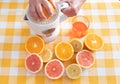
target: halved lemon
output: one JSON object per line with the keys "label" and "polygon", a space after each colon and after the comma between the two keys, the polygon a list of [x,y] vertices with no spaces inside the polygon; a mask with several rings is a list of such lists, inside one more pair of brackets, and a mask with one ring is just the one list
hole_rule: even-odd
{"label": "halved lemon", "polygon": [[52,53],[52,51],[51,50],[46,48],[40,55],[42,57],[43,61],[43,62],[47,62],[51,60],[53,56]]}
{"label": "halved lemon", "polygon": [[72,79],[76,79],[80,78],[82,70],[80,66],[77,64],[71,64],[67,66],[66,70],[66,74],[68,77],[68,78]]}

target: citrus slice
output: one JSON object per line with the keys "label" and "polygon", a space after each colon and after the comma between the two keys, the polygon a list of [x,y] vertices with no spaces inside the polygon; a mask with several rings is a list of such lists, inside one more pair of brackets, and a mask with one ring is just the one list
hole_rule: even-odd
{"label": "citrus slice", "polygon": [[56,59],[54,59],[50,61],[45,65],[45,73],[48,78],[53,79],[58,79],[63,75],[64,71],[64,66],[62,62]]}
{"label": "citrus slice", "polygon": [[74,49],[74,52],[78,52],[83,49],[83,43],[80,39],[76,38],[73,38],[70,42]]}
{"label": "citrus slice", "polygon": [[25,44],[25,48],[28,53],[35,53],[39,54],[43,52],[45,44],[43,39],[37,36],[32,36],[29,38],[28,39]]}
{"label": "citrus slice", "polygon": [[71,59],[74,53],[74,49],[70,43],[65,41],[60,41],[62,42],[57,43],[55,47],[55,54],[57,58],[63,61],[67,61],[67,60]]}
{"label": "citrus slice", "polygon": [[94,63],[94,59],[93,55],[90,51],[86,50],[81,50],[83,51],[78,52],[76,56],[76,61],[80,66],[84,68],[88,68],[92,66]]}
{"label": "citrus slice", "polygon": [[25,62],[25,66],[26,70],[32,73],[36,73],[40,71],[42,69],[43,63],[42,58],[38,55],[34,53],[32,54],[30,54],[30,55],[26,57]]}
{"label": "citrus slice", "polygon": [[52,51],[51,50],[46,48],[40,55],[42,57],[43,61],[43,62],[47,62],[51,60],[53,56],[52,53]]}
{"label": "citrus slice", "polygon": [[[43,5],[42,7],[43,12],[48,20],[50,18],[50,16],[47,11],[47,10]],[[52,14],[54,14],[55,10],[52,4],[48,1],[48,6],[50,7]]]}
{"label": "citrus slice", "polygon": [[88,34],[85,39],[85,44],[88,49],[93,50],[93,51],[98,50],[102,48],[104,43],[103,42],[102,38],[96,34]]}
{"label": "citrus slice", "polygon": [[77,64],[71,64],[67,66],[66,71],[66,75],[71,79],[75,79],[80,78],[82,70],[80,66]]}

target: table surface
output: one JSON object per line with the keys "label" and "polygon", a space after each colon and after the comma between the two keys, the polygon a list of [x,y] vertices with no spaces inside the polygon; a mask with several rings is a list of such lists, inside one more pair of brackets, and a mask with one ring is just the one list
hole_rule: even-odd
{"label": "table surface", "polygon": [[[90,23],[89,32],[93,32],[96,33],[102,37],[104,41],[104,46],[101,50],[94,52],[95,60],[95,61],[94,65],[90,68],[83,71],[80,78],[75,80],[70,80],[72,79],[67,78],[65,74],[59,79],[57,80],[52,80],[47,78],[44,73],[44,69],[41,70],[40,73],[36,74],[32,74],[26,71],[24,65],[25,58],[28,54],[25,50],[24,45],[27,38],[31,35],[30,32],[29,25],[22,19],[24,15],[26,7],[28,3],[27,0],[0,0],[0,84],[35,84],[85,84],[120,84],[120,1],[114,0],[113,1],[107,0],[107,2],[103,2],[106,1],[104,0],[100,2],[95,1],[91,2],[88,0],[82,7],[78,15],[86,16],[89,19]],[[67,35],[66,33],[71,29],[71,19],[73,18],[68,18],[68,19],[61,23],[60,24],[61,31],[60,36],[57,40],[67,40],[71,39]],[[72,62],[74,62],[74,59],[72,59]]]}

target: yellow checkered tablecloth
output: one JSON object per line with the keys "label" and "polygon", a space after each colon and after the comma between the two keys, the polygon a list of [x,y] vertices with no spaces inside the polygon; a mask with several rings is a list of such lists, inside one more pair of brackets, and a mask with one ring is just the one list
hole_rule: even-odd
{"label": "yellow checkered tablecloth", "polygon": [[[95,58],[95,64],[89,69],[85,69],[82,73],[80,78],[75,80],[70,80],[72,79],[67,78],[65,74],[60,79],[56,80],[52,80],[47,78],[44,74],[44,68],[40,73],[36,74],[32,74],[27,72],[24,67],[24,63],[25,57],[29,54],[25,51],[24,46],[24,44],[26,40],[30,35],[29,25],[25,22],[22,19],[25,12],[26,7],[28,3],[27,0],[0,0],[0,84],[120,84],[120,1],[111,0],[112,2],[108,1],[110,0],[105,0],[109,2],[99,2],[92,0],[93,2],[88,1],[84,4],[79,13],[79,15],[82,15],[87,17],[90,21],[90,25],[89,32],[94,32],[101,36],[103,39],[105,44],[103,48],[99,51],[94,52]],[[70,25],[71,19],[70,17],[67,21],[63,22],[60,24],[61,28],[61,32],[62,40],[69,38],[64,34],[71,28]]]}

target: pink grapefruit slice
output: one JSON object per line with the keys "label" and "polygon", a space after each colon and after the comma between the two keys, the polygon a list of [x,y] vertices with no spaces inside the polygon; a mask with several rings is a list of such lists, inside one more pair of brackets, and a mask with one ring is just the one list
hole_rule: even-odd
{"label": "pink grapefruit slice", "polygon": [[25,62],[25,66],[26,70],[32,73],[36,73],[40,71],[42,69],[43,63],[42,58],[38,55],[34,53],[30,54],[30,55],[26,57]]}
{"label": "pink grapefruit slice", "polygon": [[80,66],[84,68],[88,68],[92,66],[94,63],[94,59],[93,55],[90,51],[86,50],[81,50],[83,51],[78,52],[76,56],[76,61]]}
{"label": "pink grapefruit slice", "polygon": [[45,69],[45,73],[48,78],[53,79],[58,79],[63,75],[64,71],[64,66],[62,62],[56,59],[54,59],[50,61],[46,64]]}

